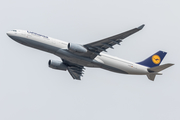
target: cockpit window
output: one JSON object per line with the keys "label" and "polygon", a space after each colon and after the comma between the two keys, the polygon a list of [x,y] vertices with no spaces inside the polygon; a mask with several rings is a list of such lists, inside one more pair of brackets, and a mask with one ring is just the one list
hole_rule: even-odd
{"label": "cockpit window", "polygon": [[11,31],[17,32],[17,30],[13,30]]}

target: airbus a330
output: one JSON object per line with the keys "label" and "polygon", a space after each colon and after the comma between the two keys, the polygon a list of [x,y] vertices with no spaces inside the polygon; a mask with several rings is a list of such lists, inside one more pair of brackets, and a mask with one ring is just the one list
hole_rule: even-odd
{"label": "airbus a330", "polygon": [[161,65],[160,64],[167,53],[163,51],[159,51],[154,54],[148,58],[141,62],[136,63],[125,60],[102,53],[104,51],[105,53],[108,48],[113,48],[113,46],[117,44],[120,45],[121,42],[127,37],[141,30],[144,26],[145,25],[141,25],[141,26],[119,34],[114,36],[110,37],[94,42],[82,45],[78,44],[65,42],[60,40],[56,39],[30,31],[24,30],[15,29],[8,32],[7,33],[8,36],[17,42],[24,45],[41,50],[47,52],[51,53],[60,57],[62,61],[49,60],[48,64],[50,68],[56,69],[59,70],[68,71],[74,80],[75,79],[80,80],[83,74],[85,69],[84,67],[89,67],[100,68],[114,72],[119,73],[125,74],[140,75],[147,75],[147,76],[150,80],[154,81],[156,75],[162,75],[161,71],[173,65],[172,63]]}

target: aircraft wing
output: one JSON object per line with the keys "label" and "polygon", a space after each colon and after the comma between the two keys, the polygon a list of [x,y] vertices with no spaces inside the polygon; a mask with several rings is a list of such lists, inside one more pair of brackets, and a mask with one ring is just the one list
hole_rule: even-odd
{"label": "aircraft wing", "polygon": [[94,42],[87,44],[84,45],[84,47],[88,49],[88,54],[87,54],[84,56],[89,57],[93,59],[94,58],[98,55],[99,55],[100,52],[105,51],[106,53],[106,49],[111,48],[113,48],[114,45],[119,44],[120,46],[120,41],[121,43],[123,39],[137,32],[142,29],[145,25],[144,24],[138,27],[125,32],[119,34],[114,36],[110,37]]}
{"label": "aircraft wing", "polygon": [[85,69],[84,66],[79,66],[81,65],[74,64],[70,62],[63,60],[63,63],[67,65],[68,66],[67,69],[70,74],[73,78],[74,79],[81,80],[81,76],[82,77],[84,73],[83,73]]}
{"label": "aircraft wing", "polygon": [[83,67],[81,68],[75,66],[71,66],[67,68],[68,70],[68,71],[73,78],[74,79],[81,80],[81,79],[83,72]]}

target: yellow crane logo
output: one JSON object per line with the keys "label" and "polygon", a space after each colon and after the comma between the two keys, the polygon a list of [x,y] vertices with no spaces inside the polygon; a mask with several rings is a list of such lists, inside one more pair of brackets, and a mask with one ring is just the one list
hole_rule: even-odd
{"label": "yellow crane logo", "polygon": [[153,55],[152,58],[153,63],[155,64],[159,64],[161,62],[161,58],[157,55]]}

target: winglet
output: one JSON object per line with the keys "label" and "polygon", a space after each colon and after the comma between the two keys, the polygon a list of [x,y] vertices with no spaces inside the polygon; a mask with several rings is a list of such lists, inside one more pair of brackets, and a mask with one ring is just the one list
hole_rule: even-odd
{"label": "winglet", "polygon": [[140,29],[144,29],[142,28],[146,25],[144,24],[140,26],[136,29],[142,30]]}

